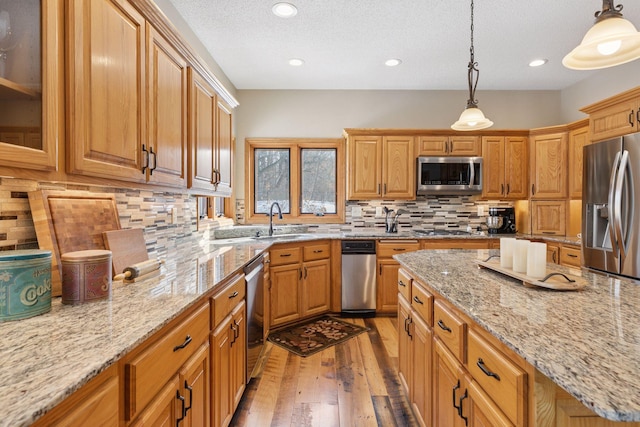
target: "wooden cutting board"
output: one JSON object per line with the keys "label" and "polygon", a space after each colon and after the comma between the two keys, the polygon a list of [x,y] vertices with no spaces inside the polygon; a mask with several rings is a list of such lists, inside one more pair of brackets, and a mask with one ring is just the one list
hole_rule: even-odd
{"label": "wooden cutting board", "polygon": [[106,249],[102,232],[120,229],[119,217],[117,211],[115,195],[107,193],[94,193],[79,191],[62,191],[40,190],[29,193],[29,200],[36,233],[40,249],[47,249],[52,251],[52,296],[61,296],[61,271],[60,256],[64,253],[83,250],[100,249]]}
{"label": "wooden cutting board", "polygon": [[134,264],[149,260],[142,228],[127,229],[107,231],[103,232],[104,240],[106,248],[112,251],[112,256],[113,274],[115,275],[123,272],[125,268]]}

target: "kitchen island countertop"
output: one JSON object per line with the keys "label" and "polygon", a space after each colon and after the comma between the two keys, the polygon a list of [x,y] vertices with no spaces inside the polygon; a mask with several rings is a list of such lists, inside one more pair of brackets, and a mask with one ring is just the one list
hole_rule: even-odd
{"label": "kitchen island countertop", "polygon": [[549,270],[582,276],[589,283],[582,291],[562,292],[539,288],[524,287],[521,282],[491,270],[477,268],[476,260],[486,260],[490,254],[497,255],[499,251],[479,250],[432,250],[412,252],[394,256],[413,276],[425,283],[552,380],[600,416],[617,421],[640,421],[640,284],[630,280],[611,277],[548,263]]}

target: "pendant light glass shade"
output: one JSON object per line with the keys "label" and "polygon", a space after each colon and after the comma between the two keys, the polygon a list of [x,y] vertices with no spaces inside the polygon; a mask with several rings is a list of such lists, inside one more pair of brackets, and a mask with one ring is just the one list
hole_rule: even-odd
{"label": "pendant light glass shade", "polygon": [[493,124],[493,122],[484,116],[483,112],[477,107],[467,107],[460,116],[459,120],[454,123],[451,127],[454,130],[465,131],[485,129],[491,127]]}
{"label": "pendant light glass shade", "polygon": [[565,67],[578,70],[589,70],[600,69],[627,63],[640,58],[640,34],[632,23],[622,17],[620,11],[623,7],[618,5],[615,13],[610,5],[605,2],[601,15],[593,26],[585,35],[580,45],[565,56],[562,62]]}

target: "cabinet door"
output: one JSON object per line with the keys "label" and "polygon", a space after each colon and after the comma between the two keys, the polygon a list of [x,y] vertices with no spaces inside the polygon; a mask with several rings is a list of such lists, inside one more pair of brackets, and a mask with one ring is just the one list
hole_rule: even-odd
{"label": "cabinet door", "polygon": [[384,153],[383,158],[383,188],[382,197],[392,199],[415,199],[415,159],[413,143],[414,137],[403,137],[384,137],[383,140]]}
{"label": "cabinet door", "polygon": [[271,319],[270,326],[275,326],[296,320],[300,317],[299,308],[299,283],[301,276],[301,269],[299,264],[293,264],[289,265],[273,266],[270,268],[271,284],[271,309],[270,311]]}
{"label": "cabinet door", "polygon": [[506,194],[505,187],[504,137],[482,137],[483,166],[483,198],[489,198],[500,199]]}
{"label": "cabinet door", "polygon": [[418,144],[418,156],[442,156],[448,153],[449,136],[423,136],[419,137]]}
{"label": "cabinet door", "polygon": [[377,261],[378,267],[377,294],[377,298],[376,313],[396,313],[398,306],[398,291],[397,286],[398,272],[400,267],[399,263],[392,259],[380,259]]}
{"label": "cabinet door", "polygon": [[221,195],[231,196],[232,162],[232,144],[233,140],[232,131],[232,112],[230,107],[218,100],[217,107],[217,142],[216,159],[217,179],[216,192]]}
{"label": "cabinet door", "polygon": [[175,426],[177,421],[180,416],[182,409],[182,401],[179,399],[184,397],[179,391],[179,381],[177,375],[172,380],[167,383],[140,415],[131,425],[134,427],[152,426],[171,427]]}
{"label": "cabinet door", "polygon": [[68,108],[69,125],[68,132],[67,169],[69,173],[140,182],[147,182],[142,169],[147,159],[142,152],[142,146],[147,144],[146,129],[146,74],[145,70],[146,48],[145,19],[129,2],[122,0],[70,0],[68,4],[68,52],[67,85],[69,89]]}
{"label": "cabinet door", "polygon": [[583,147],[590,143],[589,138],[588,127],[583,127],[583,128],[572,130],[569,135],[569,197],[573,199],[581,199],[582,197],[583,160]]}
{"label": "cabinet door", "polygon": [[559,253],[560,251],[559,246],[554,245],[547,243],[547,262],[557,264],[560,262]]}
{"label": "cabinet door", "polygon": [[304,317],[320,314],[330,311],[330,259],[323,259],[321,260],[311,261],[303,263],[303,270],[302,295],[301,316]]}
{"label": "cabinet door", "polygon": [[477,383],[472,381],[468,384],[469,402],[469,427],[512,427],[514,425],[500,410],[495,403],[491,400]]}
{"label": "cabinet door", "polygon": [[526,199],[528,196],[528,171],[529,167],[528,156],[528,145],[526,137],[506,137],[504,146],[505,160],[504,167],[505,193],[506,199]]}
{"label": "cabinet door", "polygon": [[434,369],[433,374],[433,401],[434,405],[433,410],[433,418],[435,426],[445,426],[460,427],[465,426],[464,420],[459,417],[457,408],[461,403],[466,405],[467,399],[461,401],[465,388],[461,372],[461,367],[452,355],[450,355],[442,343],[437,338],[434,342],[435,349],[433,353],[434,361],[433,365]]}
{"label": "cabinet door", "polygon": [[476,136],[454,136],[450,138],[448,155],[453,156],[482,156],[482,147],[481,138]]}
{"label": "cabinet door", "polygon": [[210,348],[208,343],[204,343],[184,366],[180,374],[180,381],[181,393],[185,400],[185,404],[184,425],[194,427],[205,427],[209,426],[209,419],[211,411],[210,386],[210,378],[209,374],[210,364],[209,354]]}
{"label": "cabinet door", "polygon": [[566,133],[559,133],[555,134],[534,136],[533,142],[532,153],[533,157],[532,162],[532,199],[545,199],[562,198],[566,197],[567,191],[567,142],[566,144],[567,137]]}
{"label": "cabinet door", "polygon": [[532,201],[532,234],[562,235],[562,236],[566,235],[566,202],[562,200],[556,200],[552,201]]}
{"label": "cabinet door", "polygon": [[[10,54],[30,59],[24,62],[31,64],[25,72],[39,75],[33,79],[43,86],[40,94],[11,80],[11,72],[4,76],[2,87],[5,91],[3,102],[6,107],[0,110],[3,115],[10,110],[22,119],[31,118],[39,123],[37,127],[19,130],[19,135],[25,138],[17,146],[14,140],[9,138],[9,130],[14,130],[22,124],[12,120],[3,127],[0,133],[0,166],[52,171],[58,170],[58,144],[64,142],[64,83],[63,79],[64,29],[63,23],[64,7],[62,2],[55,0],[42,0],[29,7],[27,19],[32,20],[33,24],[39,26],[39,31],[32,30],[29,23],[26,35],[33,38],[34,43],[20,42]],[[27,51],[27,47],[32,47],[33,51]],[[16,73],[24,70],[15,69]]]}
{"label": "cabinet door", "polygon": [[150,182],[180,187],[184,187],[186,183],[187,171],[187,63],[180,55],[151,25],[147,25],[147,33],[149,38],[147,71],[148,81],[148,131],[149,167],[147,171]]}
{"label": "cabinet door", "polygon": [[430,386],[432,383],[432,349],[433,335],[431,330],[419,315],[415,311],[412,315],[413,320],[412,324],[413,336],[411,339],[411,376],[412,374],[410,400],[415,413],[421,425],[429,425],[432,415],[431,406],[431,401],[432,395]]}
{"label": "cabinet door", "polygon": [[349,138],[348,145],[349,154],[348,169],[348,193],[347,198],[350,200],[373,199],[381,197],[382,169],[382,138],[375,136],[354,136]]}
{"label": "cabinet door", "polygon": [[412,354],[411,341],[411,308],[409,303],[401,294],[398,298],[398,355],[398,376],[407,396],[410,396],[412,373],[411,369],[412,367],[411,358]]}
{"label": "cabinet door", "polygon": [[189,168],[188,187],[211,191],[215,189],[214,183],[215,143],[215,107],[217,103],[216,93],[209,83],[191,67],[189,71],[190,81],[189,104],[190,108],[189,117]]}
{"label": "cabinet door", "polygon": [[231,364],[230,369],[232,373],[231,380],[231,386],[230,393],[232,406],[231,411],[232,415],[241,400],[246,384],[246,372],[247,368],[246,361],[247,335],[246,337],[246,304],[244,300],[232,311],[233,338],[230,344],[231,348]]}
{"label": "cabinet door", "polygon": [[596,112],[590,114],[590,129],[592,141],[600,141],[638,131],[638,119],[636,115],[638,111],[638,99],[629,99],[631,100],[622,101]]}
{"label": "cabinet door", "polygon": [[230,422],[233,415],[232,409],[233,399],[231,392],[233,378],[233,374],[230,369],[232,365],[232,355],[231,342],[234,338],[234,334],[232,328],[232,316],[228,315],[215,330],[211,338],[212,344],[212,356],[211,385],[213,408],[211,418],[213,427],[220,427],[227,426]]}

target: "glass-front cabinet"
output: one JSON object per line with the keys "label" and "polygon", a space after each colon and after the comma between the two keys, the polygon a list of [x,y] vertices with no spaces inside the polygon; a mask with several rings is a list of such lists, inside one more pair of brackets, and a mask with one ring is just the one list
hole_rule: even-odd
{"label": "glass-front cabinet", "polygon": [[61,23],[64,6],[62,0],[0,0],[0,166],[50,171],[58,170],[58,150],[64,125],[61,115],[64,97],[62,69],[63,59],[63,29]]}

